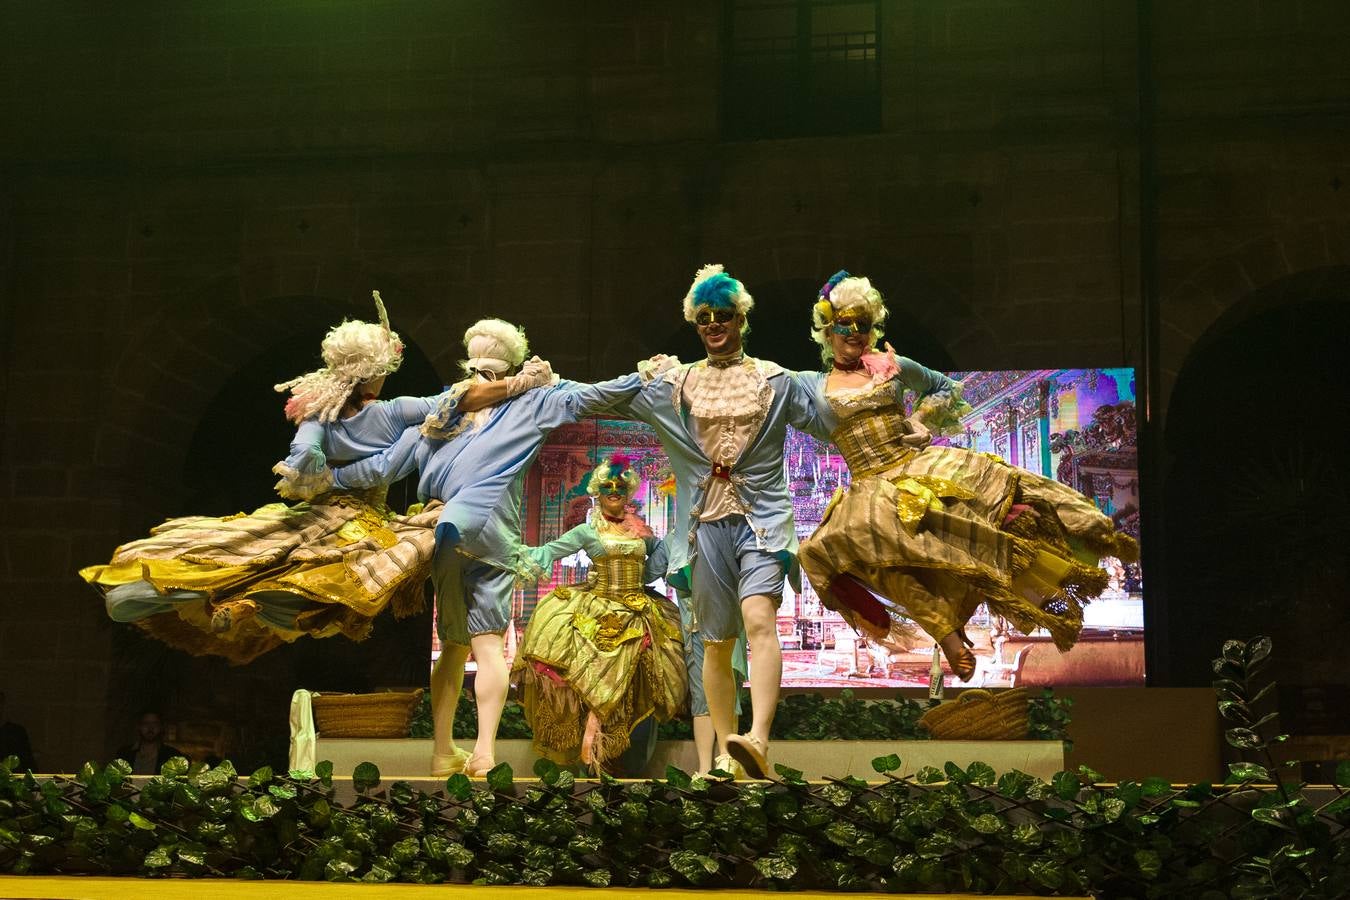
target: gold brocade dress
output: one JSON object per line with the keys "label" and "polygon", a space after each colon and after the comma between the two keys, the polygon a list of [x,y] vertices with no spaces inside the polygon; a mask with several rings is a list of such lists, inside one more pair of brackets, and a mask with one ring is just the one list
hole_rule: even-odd
{"label": "gold brocade dress", "polygon": [[[1108,574],[1097,562],[1105,556],[1137,560],[1138,546],[1086,497],[1062,484],[1010,465],[994,455],[932,444],[926,427],[905,415],[889,379],[867,389],[826,394],[841,423],[831,436],[851,470],[851,486],[833,499],[818,530],[800,546],[799,561],[825,605],[840,612],[854,628],[877,639],[893,638],[905,644],[913,620],[935,641],[964,625],[981,602],[1025,632],[1044,627],[1062,651],[1072,646],[1082,627],[1083,603],[1105,590]],[[855,607],[831,590],[832,581],[849,574],[876,593],[885,615]]]}
{"label": "gold brocade dress", "polygon": [[283,643],[305,636],[322,637],[341,634],[358,641],[369,634],[373,619],[389,607],[400,618],[423,609],[423,584],[430,569],[439,502],[398,517],[385,505],[383,488],[363,493],[331,492],[298,504],[271,503],[250,513],[223,517],[192,516],[172,519],[153,529],[149,536],[118,547],[109,563],[84,568],[79,574],[104,595],[110,617],[132,623],[163,642],[195,655],[220,655],[236,665],[246,663]]}
{"label": "gold brocade dress", "polygon": [[518,684],[527,720],[532,727],[537,753],[563,765],[579,761],[587,713],[595,713],[601,730],[594,743],[595,762],[602,767],[614,761],[628,748],[633,727],[650,715],[663,722],[679,714],[686,704],[687,680],[678,608],[665,598],[643,590],[651,572],[664,569],[664,552],[659,540],[638,537],[629,529],[593,519],[530,553],[547,570],[558,559],[584,549],[593,562],[586,582],[557,588],[540,600],[527,626],[513,668],[513,680]]}

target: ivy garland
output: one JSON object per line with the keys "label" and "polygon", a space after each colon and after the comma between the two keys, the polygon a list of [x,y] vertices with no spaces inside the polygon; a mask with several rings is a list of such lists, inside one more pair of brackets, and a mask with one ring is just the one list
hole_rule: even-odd
{"label": "ivy garland", "polygon": [[[1228,897],[1329,898],[1350,894],[1350,765],[1342,765],[1325,796],[1285,781],[1270,761],[1233,763],[1227,785],[1174,786],[1161,779],[1106,785],[1086,766],[1043,781],[1016,771],[999,776],[985,763],[922,770],[912,777],[896,777],[901,761],[893,754],[873,761],[879,783],[851,777],[807,784],[798,772],[779,765],[775,782],[726,783],[691,777],[672,768],[662,780],[620,782],[608,777],[583,782],[546,760],[535,764],[536,781],[518,783],[504,763],[477,785],[457,774],[432,794],[403,781],[382,787],[378,768],[365,762],[353,774],[354,801],[338,802],[330,763],[280,776],[267,767],[240,779],[228,762],[213,768],[172,759],[158,776],[134,784],[125,762],[48,780],[14,772],[14,757],[0,763],[0,873],[89,873],[432,883],[623,885],[1056,894],[1211,900]],[[1269,654],[1269,641],[1228,642],[1214,667],[1229,743],[1246,753],[1268,754],[1270,716],[1257,714],[1268,689],[1254,690],[1253,676]]]}

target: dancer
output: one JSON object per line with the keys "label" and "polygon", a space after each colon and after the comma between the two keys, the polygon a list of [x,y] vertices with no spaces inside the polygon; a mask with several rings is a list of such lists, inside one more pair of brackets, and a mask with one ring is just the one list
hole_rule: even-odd
{"label": "dancer", "polygon": [[664,722],[679,714],[686,698],[685,667],[679,610],[666,599],[642,586],[665,575],[666,553],[664,545],[628,506],[640,483],[630,458],[618,453],[591,472],[586,492],[596,499],[588,520],[543,546],[529,550],[534,561],[549,572],[554,561],[584,549],[591,561],[590,578],[581,584],[557,587],[538,602],[527,627],[512,671],[521,686],[526,717],[532,727],[537,752],[563,765],[579,761],[600,771],[608,770],[629,747],[632,729],[648,715]]}
{"label": "dancer", "polygon": [[[783,464],[786,425],[823,435],[806,381],[811,378],[744,355],[743,340],[754,298],[718,264],[700,268],[683,302],[684,318],[694,325],[708,355],[705,360],[673,368],[646,384],[639,395],[618,409],[651,425],[657,432],[675,470],[677,539],[671,541],[667,581],[692,593],[695,621],[704,643],[703,682],[718,748],[716,768],[735,773],[736,762],[755,778],[766,777],[769,732],[780,690],[782,663],[776,617],[786,575],[796,575],[796,538]],[[750,647],[752,726],[746,735],[735,734],[733,648],[743,626]]]}
{"label": "dancer", "polygon": [[[851,472],[852,484],[831,503],[818,530],[801,545],[801,563],[825,605],[840,612],[857,631],[877,639],[904,637],[914,621],[940,645],[953,672],[964,681],[973,676],[976,663],[962,628],[982,601],[1025,633],[1045,627],[1062,651],[1072,646],[1082,626],[1082,604],[1105,589],[1108,573],[1096,565],[1102,557],[1137,558],[1138,546],[1087,498],[1068,487],[983,453],[931,444],[931,433],[959,427],[958,416],[970,407],[961,401],[961,384],[893,353],[875,351],[888,310],[871,281],[840,271],[823,287],[813,310],[813,336],[829,369],[813,381],[819,410]],[[920,397],[914,416],[906,417],[901,395],[908,387]]]}
{"label": "dancer", "polygon": [[[437,407],[440,397],[377,400],[386,377],[401,366],[403,345],[390,325],[378,292],[374,292],[380,322],[343,321],[322,340],[323,368],[277,386],[291,394],[284,411],[299,426],[288,457],[273,469],[283,477],[276,487],[285,498],[310,500],[291,506],[273,502],[247,515],[219,517],[195,516],[173,519],[154,529],[150,536],[119,547],[109,564],[85,568],[79,574],[104,594],[108,613],[115,621],[132,623],[164,642],[196,655],[215,654],[239,665],[299,636],[325,637],[339,633],[357,641],[368,635],[374,618],[388,606],[400,618],[422,609],[422,582],[430,565],[437,509],[397,517],[385,504],[386,482],[372,482],[362,491],[333,491],[327,461],[357,459],[383,448]],[[529,374],[501,387],[485,388],[463,401],[467,408],[500,399],[504,392],[525,390],[550,378],[547,365],[539,362]]]}
{"label": "dancer", "polygon": [[[460,771],[477,778],[494,767],[496,734],[507,693],[509,675],[503,652],[512,595],[517,578],[538,578],[538,568],[520,543],[520,507],[526,471],[552,429],[605,409],[635,394],[640,385],[637,373],[590,386],[567,382],[516,396],[467,415],[462,401],[475,384],[513,379],[529,352],[524,331],[499,319],[486,319],[472,325],[463,336],[468,358],[462,365],[467,378],[452,387],[420,426],[413,426],[383,452],[333,471],[334,484],[349,490],[393,482],[420,468],[419,496],[441,501],[431,575],[436,591],[438,633],[443,650],[432,672],[434,744],[431,772],[438,777]],[[462,689],[465,663],[471,651],[478,667],[473,689],[478,713],[478,733],[472,754],[455,746],[452,739],[455,708]]]}

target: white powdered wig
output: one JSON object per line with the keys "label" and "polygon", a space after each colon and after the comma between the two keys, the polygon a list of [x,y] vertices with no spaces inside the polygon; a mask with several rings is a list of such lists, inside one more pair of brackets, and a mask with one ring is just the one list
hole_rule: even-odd
{"label": "white powdered wig", "polygon": [[845,277],[830,289],[828,296],[830,309],[827,313],[822,302],[818,302],[813,309],[812,339],[822,347],[822,355],[827,361],[833,356],[828,335],[830,326],[836,316],[847,312],[862,315],[871,320],[874,326],[871,335],[871,344],[873,348],[884,334],[879,326],[885,321],[888,311],[881,294],[866,277]]}
{"label": "white powdered wig", "polygon": [[[694,323],[696,306],[705,305],[716,307],[733,306],[742,316],[747,316],[754,305],[754,299],[739,281],[726,274],[722,264],[707,264],[698,270],[683,300],[683,315],[687,322]],[[703,284],[716,276],[722,276],[709,284]]]}
{"label": "white powdered wig", "polygon": [[468,359],[460,363],[466,374],[475,369],[484,369],[501,374],[518,367],[523,363],[529,352],[528,342],[524,330],[501,319],[481,319],[465,331],[464,342]]}
{"label": "white powdered wig", "polygon": [[347,320],[330,330],[322,342],[322,356],[326,367],[274,386],[278,392],[290,391],[292,395],[284,408],[287,418],[297,423],[313,417],[326,424],[335,420],[357,386],[397,371],[402,361],[403,345],[397,333],[392,331],[378,291],[372,291],[382,321],[378,324]]}

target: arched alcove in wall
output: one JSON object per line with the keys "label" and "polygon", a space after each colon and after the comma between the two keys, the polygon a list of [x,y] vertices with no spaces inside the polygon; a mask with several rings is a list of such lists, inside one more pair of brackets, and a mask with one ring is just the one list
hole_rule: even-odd
{"label": "arched alcove in wall", "polygon": [[[137,435],[120,458],[111,457],[126,503],[125,521],[141,523],[124,536],[128,540],[167,516],[187,514],[226,515],[277,501],[271,466],[285,455],[295,428],[282,416],[283,398],[272,385],[321,366],[320,345],[326,331],[345,317],[375,318],[366,292],[364,306],[313,296],[263,298],[253,305],[205,303],[160,322],[155,331],[173,338],[154,360],[129,357],[119,369],[119,389],[142,402],[115,409],[106,426]],[[233,668],[215,658],[195,658],[143,636],[137,628],[114,626],[107,698],[109,746],[124,741],[136,711],[150,706],[165,712],[169,724],[222,728],[237,761],[264,764],[284,758],[289,696],[298,686],[318,690],[368,690],[378,686],[423,684],[430,652],[430,614],[398,622],[388,615],[380,618],[369,640],[357,644],[340,637],[319,641],[304,639],[270,652],[247,666]],[[400,306],[390,303],[393,324],[405,343],[404,365],[386,381],[385,396],[433,394],[443,382],[426,354],[399,321]],[[410,480],[391,489],[390,504],[402,508],[415,499],[415,486]],[[217,300],[229,297],[229,288],[215,288]]]}
{"label": "arched alcove in wall", "polygon": [[1350,531],[1343,522],[1350,485],[1342,464],[1350,428],[1344,412],[1344,336],[1350,332],[1350,267],[1328,267],[1290,275],[1249,294],[1220,317],[1197,342],[1179,373],[1169,406],[1163,442],[1172,461],[1165,482],[1166,571],[1171,655],[1178,684],[1209,684],[1209,661],[1226,638],[1268,634],[1275,638],[1277,669],[1287,684],[1343,681],[1342,666],[1326,651],[1328,636],[1343,634],[1350,625],[1350,607],[1343,601],[1350,587]]}

